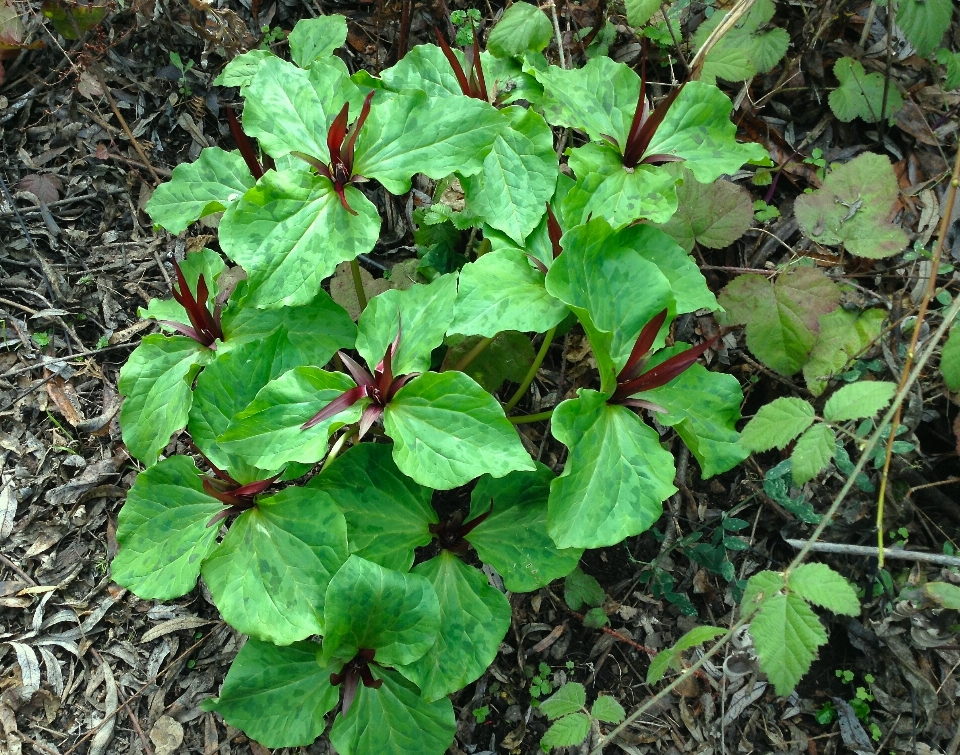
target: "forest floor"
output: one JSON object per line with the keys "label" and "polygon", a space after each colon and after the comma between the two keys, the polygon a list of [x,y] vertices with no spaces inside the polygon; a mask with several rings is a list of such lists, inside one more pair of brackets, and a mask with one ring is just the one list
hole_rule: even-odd
{"label": "forest floor", "polygon": [[[283,36],[264,39],[263,28],[290,30],[299,18],[341,12],[349,18],[347,65],[377,71],[395,59],[402,2],[227,1],[215,9],[198,0],[138,0],[114,8],[78,40],[62,39],[36,3],[17,2],[30,39],[45,43],[7,62],[0,97],[0,374],[0,752],[71,753],[262,753],[267,750],[198,705],[217,691],[242,638],[221,621],[203,585],[177,601],[143,601],[110,581],[118,511],[139,469],[122,447],[117,376],[128,354],[156,324],[138,319],[138,308],[170,295],[171,260],[215,242],[213,223],[182,238],[154,232],[143,207],[155,186],[209,145],[232,148],[224,108],[241,104],[236,93],[210,84],[227,59],[265,43],[284,54]],[[922,258],[875,261],[839,256],[804,237],[792,210],[794,198],[823,182],[813,149],[829,164],[871,151],[889,156],[902,190],[891,219],[927,247],[934,240],[957,144],[958,91],[943,92],[941,74],[887,32],[885,10],[864,0],[779,3],[774,21],[793,41],[784,61],[747,85],[721,85],[735,100],[740,139],[761,141],[782,171],[775,188],[743,185],[781,212],[723,250],[695,249],[715,293],[744,270],[767,270],[799,254],[850,284],[850,305],[885,308],[893,321],[914,312],[929,271]],[[658,528],[615,547],[586,553],[582,567],[604,587],[609,627],[593,630],[563,602],[563,584],[511,598],[515,621],[488,673],[453,698],[459,729],[451,753],[536,753],[547,722],[531,703],[568,679],[616,697],[629,712],[655,692],[644,680],[650,653],[668,646],[695,624],[733,622],[736,582],[761,568],[782,568],[796,553],[786,541],[812,531],[764,486],[765,476],[783,457],[774,452],[754,456],[728,473],[702,481],[695,461],[681,455],[678,492]],[[865,592],[861,617],[827,619],[830,641],[791,697],[777,698],[748,653],[735,649],[631,726],[605,751],[630,753],[957,753],[960,745],[960,647],[956,612],[916,608],[903,591],[930,578],[959,582],[956,568],[892,559],[880,574],[875,557],[818,555]],[[905,419],[910,450],[895,456],[885,529],[912,550],[957,553],[959,537],[957,406],[936,370],[927,368]],[[838,121],[828,106],[835,61],[847,55],[887,77],[907,103],[890,126]],[[778,395],[808,396],[803,386],[754,362],[738,329],[728,340],[720,367],[738,377],[746,392],[745,417]],[[638,67],[642,46],[612,3],[586,0],[557,6],[565,47],[577,57],[574,33],[606,15],[618,28],[608,54]],[[590,362],[581,334],[556,340],[538,378],[539,390],[572,394]],[[825,539],[865,546],[875,542],[875,494],[854,490]],[[369,268],[374,276],[415,254],[403,197],[396,199]],[[430,40],[434,24],[447,28],[448,13],[467,3],[411,3],[409,45]],[[889,380],[899,380],[903,337],[895,327],[866,355]],[[696,549],[714,541],[721,513],[748,521],[742,550]],[[814,511],[823,511],[845,479],[837,471],[801,491]],[[943,260],[960,266],[960,221],[954,217]],[[704,5],[691,2],[683,15],[682,44],[703,15]],[[488,1],[480,10],[488,29],[498,11]],[[542,460],[559,466],[559,449],[548,445]],[[953,49],[960,49],[957,15],[950,30]],[[529,442],[540,444],[538,430],[524,426]],[[302,751],[328,752],[322,740]]]}

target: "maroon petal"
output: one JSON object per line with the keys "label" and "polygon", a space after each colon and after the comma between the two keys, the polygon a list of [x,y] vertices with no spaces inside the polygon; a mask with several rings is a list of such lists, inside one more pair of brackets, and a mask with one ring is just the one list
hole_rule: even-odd
{"label": "maroon petal", "polygon": [[562,230],[552,210],[548,203],[547,207],[548,225],[548,233],[552,246],[554,260],[562,253],[562,248],[560,245],[560,240],[563,234]]}
{"label": "maroon petal", "polygon": [[345,103],[328,130],[327,143],[332,165],[343,162],[342,157],[341,150],[347,130],[347,125],[349,114],[349,103]]}
{"label": "maroon petal", "polygon": [[264,171],[256,155],[253,144],[249,137],[243,131],[232,109],[228,105],[227,109],[228,123],[231,134],[248,168],[255,179],[261,178]]}
{"label": "maroon petal", "polygon": [[356,670],[351,667],[343,677],[343,691],[342,714],[345,717],[353,704],[360,681],[360,677]]}
{"label": "maroon petal", "polygon": [[338,351],[339,355],[344,365],[350,373],[356,383],[361,386],[374,387],[376,384],[373,378],[364,368],[342,351]]}
{"label": "maroon petal", "polygon": [[320,175],[322,175],[329,180],[333,181],[333,178],[327,165],[323,164],[319,159],[298,151],[291,151],[290,154],[306,162],[316,169]]}
{"label": "maroon petal", "polygon": [[268,479],[253,482],[240,486],[230,492],[235,496],[254,496],[263,492],[273,484],[281,475],[280,473]]}
{"label": "maroon petal", "polygon": [[653,165],[657,164],[673,162],[684,162],[685,158],[679,156],[666,153],[657,153],[644,158],[639,164]]}
{"label": "maroon petal", "polygon": [[388,390],[385,398],[385,402],[389,403],[400,389],[408,382],[419,375],[421,373],[408,373],[393,380]]}
{"label": "maroon petal", "polygon": [[354,216],[358,216],[358,212],[351,208],[345,196],[345,186],[337,182],[334,182],[334,189],[343,208],[350,214]]}
{"label": "maroon petal", "polygon": [[376,404],[371,404],[364,409],[360,419],[359,428],[358,440],[362,439],[373,425],[382,415],[384,410],[383,407]]}
{"label": "maroon petal", "polygon": [[233,491],[225,492],[216,489],[209,478],[203,478],[202,483],[204,491],[209,495],[215,498],[226,506],[233,506],[241,502],[233,493]]}
{"label": "maroon petal", "polygon": [[532,254],[528,252],[523,252],[535,265],[545,276],[548,272],[548,269],[544,263],[538,258]]}
{"label": "maroon petal", "polygon": [[214,515],[206,524],[206,529],[221,521],[227,518],[232,512],[232,507],[228,507],[223,509]]}
{"label": "maroon petal", "polygon": [[618,382],[625,382],[636,378],[642,369],[641,360],[649,351],[668,314],[666,307],[644,326],[626,364],[618,376]]}
{"label": "maroon petal", "polygon": [[343,155],[343,162],[347,173],[351,176],[353,170],[355,145],[358,134],[370,112],[371,104],[375,91],[371,91],[366,97],[363,104],[360,115],[351,128]]}
{"label": "maroon petal", "polygon": [[365,386],[358,386],[345,392],[335,399],[300,427],[303,430],[307,430],[325,420],[336,415],[357,403],[360,400],[368,395],[368,388]]}
{"label": "maroon petal", "polygon": [[621,400],[636,394],[663,386],[679,375],[695,363],[700,356],[718,340],[719,335],[709,340],[672,357],[635,379],[619,385],[613,397],[616,400]]}
{"label": "maroon petal", "polygon": [[481,55],[476,28],[474,25],[473,32],[473,48],[474,52],[473,69],[477,84],[474,94],[475,97],[484,101],[489,101],[488,93],[482,69]]}
{"label": "maroon petal", "polygon": [[618,403],[621,405],[644,409],[659,413],[669,413],[665,407],[654,402],[642,399],[626,399]]}
{"label": "maroon petal", "polygon": [[457,531],[457,537],[464,538],[472,532],[475,528],[481,524],[492,514],[494,506],[494,501],[491,497],[489,510],[476,517],[472,520],[461,526]]}
{"label": "maroon petal", "polygon": [[463,95],[471,97],[471,90],[467,78],[459,61],[443,36],[436,26],[435,31],[440,48],[450,64],[461,88]]}
{"label": "maroon petal", "polygon": [[626,145],[624,150],[623,161],[624,166],[632,168],[636,167],[670,108],[685,86],[685,81],[662,100],[645,121],[640,129]]}
{"label": "maroon petal", "polygon": [[202,337],[197,331],[190,327],[178,322],[169,320],[159,320],[158,323],[162,324],[202,344]]}

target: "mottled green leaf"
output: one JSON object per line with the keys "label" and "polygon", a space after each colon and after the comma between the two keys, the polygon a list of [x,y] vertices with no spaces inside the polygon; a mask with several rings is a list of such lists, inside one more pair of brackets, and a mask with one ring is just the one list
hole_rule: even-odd
{"label": "mottled green leaf", "polygon": [[[416,46],[407,52],[402,59],[393,66],[382,71],[381,80],[386,88],[395,92],[407,90],[421,90],[431,97],[463,97],[462,91],[452,67],[438,46],[430,44]],[[464,69],[468,67],[461,52],[453,51]]]}
{"label": "mottled green leaf", "polygon": [[708,248],[718,249],[728,246],[741,237],[753,224],[753,198],[743,187],[726,180],[718,180],[709,184],[700,184],[688,171],[683,170],[684,179],[677,188],[679,207],[675,215],[660,227],[678,242],[685,251],[691,252],[695,243]]}
{"label": "mottled green leaf", "polygon": [[[489,393],[495,393],[507,379],[514,383],[521,383],[534,361],[535,357],[533,345],[526,334],[509,330],[498,333],[486,348],[465,367],[461,371],[473,379]],[[454,335],[445,339],[448,348],[441,371],[453,368],[475,348],[481,343],[482,339],[478,336],[463,337]]]}
{"label": "mottled green leaf", "polygon": [[270,50],[253,49],[230,60],[213,82],[214,86],[235,87],[246,87],[253,79],[261,64],[268,58],[276,57]]}
{"label": "mottled green leaf", "polygon": [[578,566],[564,579],[564,599],[570,610],[579,611],[586,606],[599,606],[604,602],[606,595],[596,578],[583,572]]}
{"label": "mottled green leaf", "polygon": [[487,49],[498,58],[519,56],[526,52],[539,52],[548,46],[553,36],[553,27],[545,13],[536,6],[525,2],[515,2],[506,11],[491,31],[487,41]]}
{"label": "mottled green leaf", "polygon": [[343,45],[347,37],[347,27],[346,18],[341,15],[329,15],[313,18],[305,18],[298,21],[289,35],[288,42],[292,59],[300,68],[308,68],[318,59],[332,56],[335,50]]}

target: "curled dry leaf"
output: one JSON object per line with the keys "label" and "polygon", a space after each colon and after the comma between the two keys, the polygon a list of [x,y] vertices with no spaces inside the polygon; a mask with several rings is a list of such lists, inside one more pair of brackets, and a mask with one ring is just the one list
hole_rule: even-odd
{"label": "curled dry leaf", "polygon": [[37,174],[33,173],[25,176],[21,179],[18,185],[19,189],[23,191],[27,191],[33,194],[39,199],[41,203],[50,204],[58,200],[63,187],[62,181],[56,175],[50,174]]}

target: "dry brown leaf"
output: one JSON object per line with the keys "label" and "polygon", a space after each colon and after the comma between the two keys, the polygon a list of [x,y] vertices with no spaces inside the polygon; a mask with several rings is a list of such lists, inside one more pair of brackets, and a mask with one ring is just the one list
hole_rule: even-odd
{"label": "dry brown leaf", "polygon": [[141,644],[145,644],[165,635],[174,632],[193,629],[212,623],[211,621],[202,619],[194,616],[187,616],[166,621],[154,626],[143,635],[140,641]]}
{"label": "dry brown leaf", "polygon": [[155,755],[172,755],[182,744],[184,737],[184,730],[182,725],[174,719],[166,715],[160,717],[151,729],[149,737],[155,746]]}
{"label": "dry brown leaf", "polygon": [[45,386],[48,395],[54,403],[60,413],[69,424],[75,427],[82,422],[84,418],[79,408],[79,399],[73,386],[58,375],[50,379]]}
{"label": "dry brown leaf", "polygon": [[17,185],[20,190],[27,191],[33,194],[42,202],[46,204],[50,204],[58,200],[63,187],[62,181],[55,175],[51,174],[39,174],[31,173],[23,177]]}

